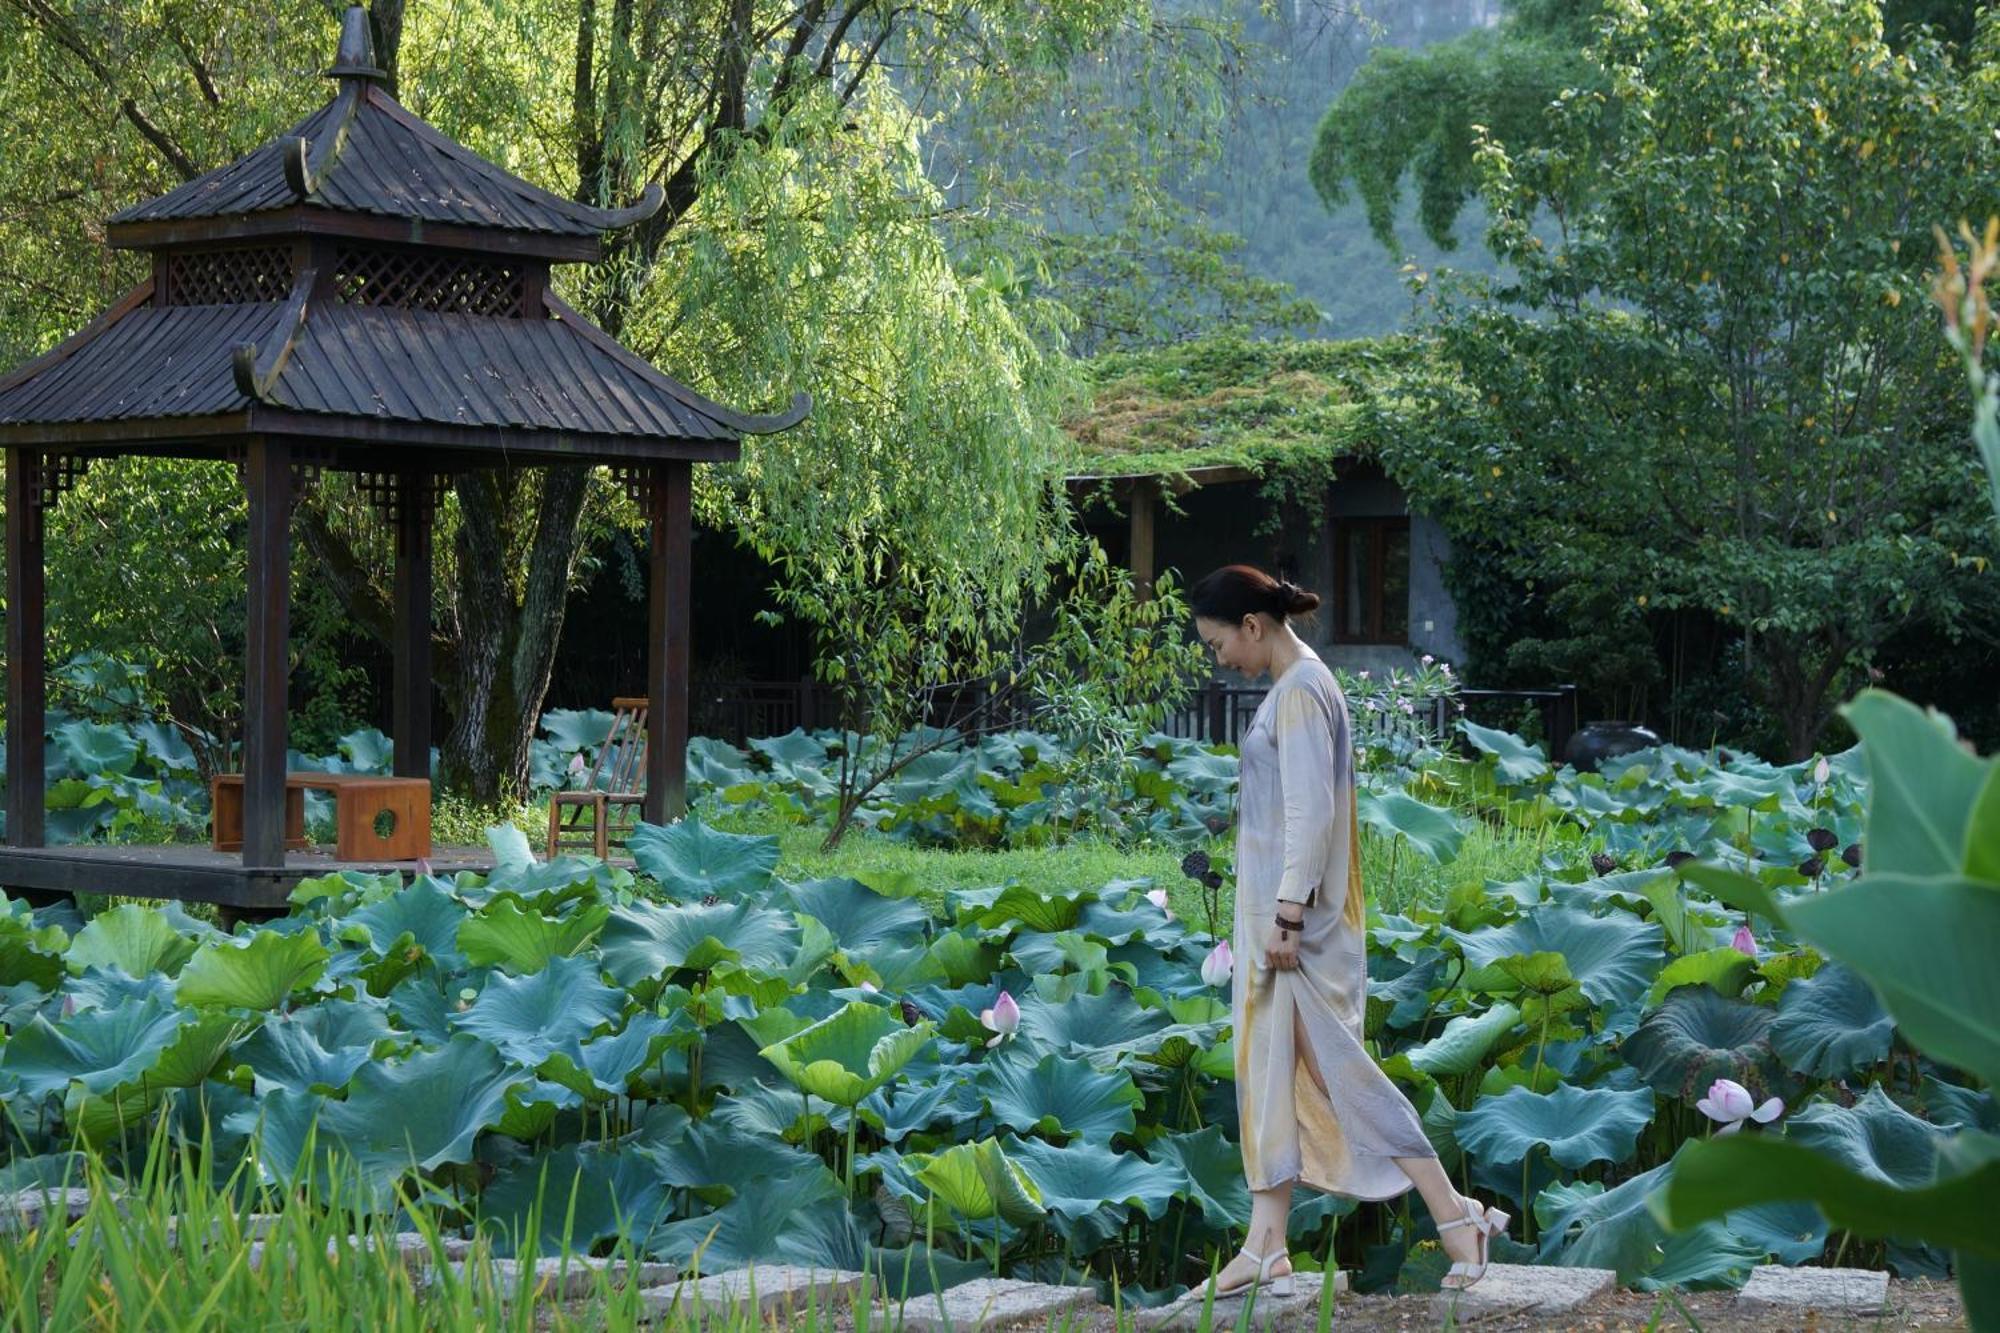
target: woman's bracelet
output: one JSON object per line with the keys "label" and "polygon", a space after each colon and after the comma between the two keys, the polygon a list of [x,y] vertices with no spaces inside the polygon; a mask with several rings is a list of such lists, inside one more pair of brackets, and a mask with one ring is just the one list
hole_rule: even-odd
{"label": "woman's bracelet", "polygon": [[1274,913],[1275,922],[1280,930],[1302,930],[1304,923],[1303,915],[1295,919],[1287,918],[1280,914]]}

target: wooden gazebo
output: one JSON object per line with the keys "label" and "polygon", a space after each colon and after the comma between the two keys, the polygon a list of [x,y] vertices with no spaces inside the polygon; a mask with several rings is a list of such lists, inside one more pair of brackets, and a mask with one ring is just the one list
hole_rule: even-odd
{"label": "wooden gazebo", "polygon": [[[329,857],[286,850],[288,523],[298,491],[322,468],[354,472],[396,529],[393,754],[398,775],[427,776],[431,737],[431,523],[438,498],[453,476],[477,468],[556,464],[611,465],[644,497],[651,527],[649,692],[656,732],[647,757],[647,818],[661,822],[682,810],[688,720],[691,465],[737,458],[742,434],[779,431],[802,421],[811,403],[801,394],[782,415],[751,416],[711,402],[640,359],[559,299],[548,282],[551,263],[599,260],[602,234],[648,218],[663,202],[658,185],[628,210],[593,209],[534,187],[450,140],[394,101],[376,65],[364,10],[346,11],[328,103],[275,142],[108,221],[109,245],[151,252],[153,273],[81,332],[0,380],[0,441],[6,461],[7,846],[0,848],[0,887],[192,898],[248,909],[279,906],[298,879],[327,870]],[[237,461],[248,498],[247,623],[241,856],[194,847],[45,847],[44,516],[92,459],[127,453]]]}

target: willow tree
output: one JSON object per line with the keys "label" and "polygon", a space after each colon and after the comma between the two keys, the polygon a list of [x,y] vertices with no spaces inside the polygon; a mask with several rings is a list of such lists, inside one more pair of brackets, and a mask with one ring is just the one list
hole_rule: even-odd
{"label": "willow tree", "polygon": [[[796,610],[833,635],[856,587],[892,584],[905,594],[902,612],[923,634],[976,651],[1041,588],[1062,521],[1051,477],[1051,420],[1064,391],[1059,303],[1027,294],[988,244],[970,269],[950,250],[952,211],[926,179],[921,144],[937,107],[989,122],[1035,115],[1094,51],[1145,40],[1153,22],[1141,0],[954,0],[925,6],[874,0],[524,0],[504,6],[410,6],[378,0],[373,9],[380,57],[412,109],[516,172],[592,204],[623,202],[658,181],[668,203],[653,219],[610,240],[607,263],[566,281],[571,298],[643,354],[726,401],[769,404],[806,387],[820,405],[805,428],[749,444],[739,467],[706,470],[698,511],[739,534],[782,570]],[[92,230],[113,208],[229,159],[301,116],[323,93],[305,74],[326,47],[332,7],[309,0],[87,4],[73,0],[0,0],[1,110],[15,129],[0,167],[0,243],[11,256],[0,301],[0,344],[18,357],[82,321],[132,276],[107,266]],[[454,719],[444,744],[447,775],[482,796],[522,782],[570,591],[595,535],[618,520],[622,498],[606,477],[554,468],[464,479],[440,524],[436,673]],[[307,578],[323,579],[364,629],[387,627],[387,555],[379,530],[335,481],[301,511]],[[1174,77],[1213,78],[1213,68],[1180,60]]]}

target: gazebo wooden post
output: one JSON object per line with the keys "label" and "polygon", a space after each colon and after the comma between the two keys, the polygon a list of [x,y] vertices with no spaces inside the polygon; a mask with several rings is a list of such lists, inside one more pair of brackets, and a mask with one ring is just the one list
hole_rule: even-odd
{"label": "gazebo wooden post", "polygon": [[285,858],[288,663],[289,535],[293,481],[290,445],[261,435],[248,443],[244,477],[248,502],[246,665],[243,758],[244,789],[242,863],[247,867],[283,867]]}
{"label": "gazebo wooden post", "polygon": [[406,472],[397,478],[395,506],[396,553],[394,575],[393,767],[396,777],[430,778],[432,663],[432,483],[427,473]]}
{"label": "gazebo wooden post", "polygon": [[17,847],[41,847],[45,840],[45,576],[43,515],[37,509],[35,475],[43,463],[39,450],[9,447],[6,451],[5,501],[6,509],[6,745],[7,843]]}
{"label": "gazebo wooden post", "polygon": [[1138,477],[1132,481],[1129,504],[1130,542],[1130,567],[1139,597],[1148,601],[1152,596],[1156,575],[1155,534],[1157,507],[1160,493],[1158,479],[1150,477]]}
{"label": "gazebo wooden post", "polygon": [[686,803],[686,752],[689,736],[691,501],[691,462],[671,459],[654,465],[650,478],[649,642],[647,668],[650,715],[644,819],[659,825],[682,816]]}

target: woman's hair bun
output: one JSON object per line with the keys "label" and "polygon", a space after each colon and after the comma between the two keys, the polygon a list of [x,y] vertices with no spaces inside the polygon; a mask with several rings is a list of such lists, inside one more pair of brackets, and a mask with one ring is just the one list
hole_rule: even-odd
{"label": "woman's hair bun", "polygon": [[1320,605],[1321,600],[1318,595],[1288,580],[1278,580],[1276,590],[1285,613],[1301,615],[1311,612]]}

